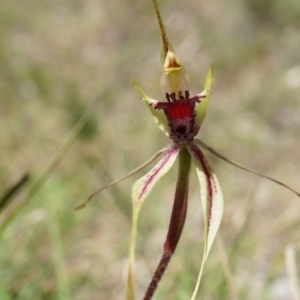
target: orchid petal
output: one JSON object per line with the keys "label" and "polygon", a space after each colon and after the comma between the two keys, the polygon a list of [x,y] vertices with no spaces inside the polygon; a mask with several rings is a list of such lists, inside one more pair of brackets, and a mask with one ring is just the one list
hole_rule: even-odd
{"label": "orchid petal", "polygon": [[208,73],[206,77],[204,87],[204,91],[198,95],[196,95],[202,98],[200,102],[195,104],[197,105],[195,107],[196,112],[195,123],[200,127],[203,122],[206,115],[207,105],[209,98],[212,84],[214,80],[213,65],[211,65]]}
{"label": "orchid petal", "polygon": [[191,154],[193,162],[195,166],[200,185],[201,197],[203,210],[204,220],[204,248],[202,262],[195,289],[192,296],[191,300],[194,300],[197,294],[199,287],[203,271],[204,265],[207,259],[210,250],[219,227],[222,218],[223,210],[223,197],[220,185],[216,176],[211,166],[207,161],[202,152],[195,144],[192,144],[187,147]]}
{"label": "orchid petal", "polygon": [[133,269],[134,257],[138,218],[140,210],[145,199],[153,188],[160,178],[168,172],[174,163],[178,155],[180,148],[175,145],[173,145],[166,151],[160,160],[155,167],[151,170],[144,176],[135,182],[132,189],[132,195],[133,207],[132,220],[131,235],[129,255],[129,261],[128,280],[127,284],[128,288],[127,295],[127,300],[134,300],[133,281]]}
{"label": "orchid petal", "polygon": [[159,151],[144,163],[129,173],[125,176],[114,181],[102,187],[89,196],[89,198],[83,203],[79,205],[75,208],[75,210],[79,210],[84,208],[87,206],[94,196],[98,194],[104,190],[128,178],[132,176],[138,172],[146,167],[162,155],[168,148],[166,147]]}
{"label": "orchid petal", "polygon": [[168,121],[165,114],[164,114],[163,110],[155,109],[155,105],[159,102],[147,96],[140,86],[138,84],[133,77],[131,79],[133,84],[136,89],[140,94],[142,99],[143,100],[147,103],[151,113],[157,126],[168,136],[169,136],[169,132],[170,130],[168,125]]}
{"label": "orchid petal", "polygon": [[236,162],[235,162],[228,158],[224,156],[203,142],[199,140],[195,140],[195,142],[199,145],[203,147],[216,156],[225,161],[235,166],[236,167],[246,171],[252,173],[276,183],[277,184],[282,186],[291,191],[295,194],[300,197],[300,193],[298,192],[294,189],[280,181],[265,175],[256,171],[250,169]]}

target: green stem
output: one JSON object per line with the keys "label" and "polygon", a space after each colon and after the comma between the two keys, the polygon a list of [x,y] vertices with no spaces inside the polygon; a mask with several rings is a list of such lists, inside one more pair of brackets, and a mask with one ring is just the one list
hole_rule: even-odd
{"label": "green stem", "polygon": [[70,288],[67,276],[66,263],[65,261],[64,248],[61,232],[59,224],[58,214],[55,202],[53,201],[52,197],[48,197],[47,202],[47,207],[48,215],[47,219],[49,235],[50,235],[52,257],[55,274],[56,284],[56,300],[67,300],[71,299],[71,295]]}

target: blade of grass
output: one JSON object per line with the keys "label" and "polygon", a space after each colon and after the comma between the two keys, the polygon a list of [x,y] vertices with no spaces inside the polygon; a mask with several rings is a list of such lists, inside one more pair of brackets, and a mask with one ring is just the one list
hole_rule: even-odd
{"label": "blade of grass", "polygon": [[288,245],[285,250],[285,261],[287,274],[289,279],[290,287],[292,298],[294,300],[300,300],[300,295],[298,281],[297,267],[296,258],[295,248],[291,245]]}
{"label": "blade of grass", "polygon": [[46,167],[39,176],[32,184],[29,188],[26,195],[22,201],[18,202],[0,222],[0,236],[2,235],[5,229],[15,218],[18,214],[23,208],[36,194],[42,187],[48,178],[59,163],[63,157],[70,148],[76,139],[78,135],[94,111],[94,107],[97,102],[100,98],[99,95],[95,100],[91,102],[89,106],[75,125],[68,136],[51,159]]}
{"label": "blade of grass", "polygon": [[51,192],[54,189],[49,189],[48,195],[52,195],[50,198],[50,196],[46,197],[47,199],[47,225],[51,242],[52,254],[55,272],[56,282],[56,300],[67,300],[71,299],[70,293],[70,289],[67,277],[66,271],[65,256],[64,254],[62,238],[60,230],[57,207],[57,202],[53,196]]}
{"label": "blade of grass", "polygon": [[0,199],[0,213],[4,210],[7,205],[15,198],[18,193],[24,186],[28,181],[30,177],[29,173],[25,173],[16,183],[6,189]]}
{"label": "blade of grass", "polygon": [[0,281],[0,299],[3,300],[13,300],[13,299],[9,294],[7,290],[5,288],[1,280]]}
{"label": "blade of grass", "polygon": [[216,243],[220,260],[220,263],[224,273],[227,283],[229,289],[230,299],[233,300],[239,300],[238,291],[232,272],[231,267],[229,261],[228,255],[225,248],[221,233],[219,233],[216,238]]}

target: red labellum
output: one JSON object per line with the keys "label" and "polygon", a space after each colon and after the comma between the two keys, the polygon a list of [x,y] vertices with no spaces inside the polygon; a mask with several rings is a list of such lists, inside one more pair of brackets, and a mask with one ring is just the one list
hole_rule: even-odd
{"label": "red labellum", "polygon": [[170,94],[172,95],[166,94],[167,102],[157,102],[154,106],[155,109],[162,109],[167,117],[170,130],[170,138],[176,143],[186,143],[192,141],[194,137],[198,132],[200,128],[199,126],[195,124],[195,116],[196,118],[195,105],[200,102],[200,95],[189,99],[189,94],[187,90],[184,98],[182,94],[183,93],[179,93],[179,100],[176,99],[175,93]]}

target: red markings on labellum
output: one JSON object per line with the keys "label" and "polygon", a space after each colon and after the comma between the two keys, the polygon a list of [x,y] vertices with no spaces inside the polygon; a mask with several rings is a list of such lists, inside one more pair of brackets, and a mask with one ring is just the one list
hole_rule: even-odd
{"label": "red markings on labellum", "polygon": [[195,106],[197,102],[199,103],[202,97],[198,96],[192,97],[194,98],[189,98],[189,93],[187,90],[184,97],[182,92],[179,92],[179,99],[176,99],[175,93],[170,94],[166,94],[167,102],[157,102],[154,106],[155,109],[162,109],[167,117],[170,130],[170,138],[176,143],[186,143],[192,141],[197,134],[200,128],[195,122],[196,113],[195,110]]}

